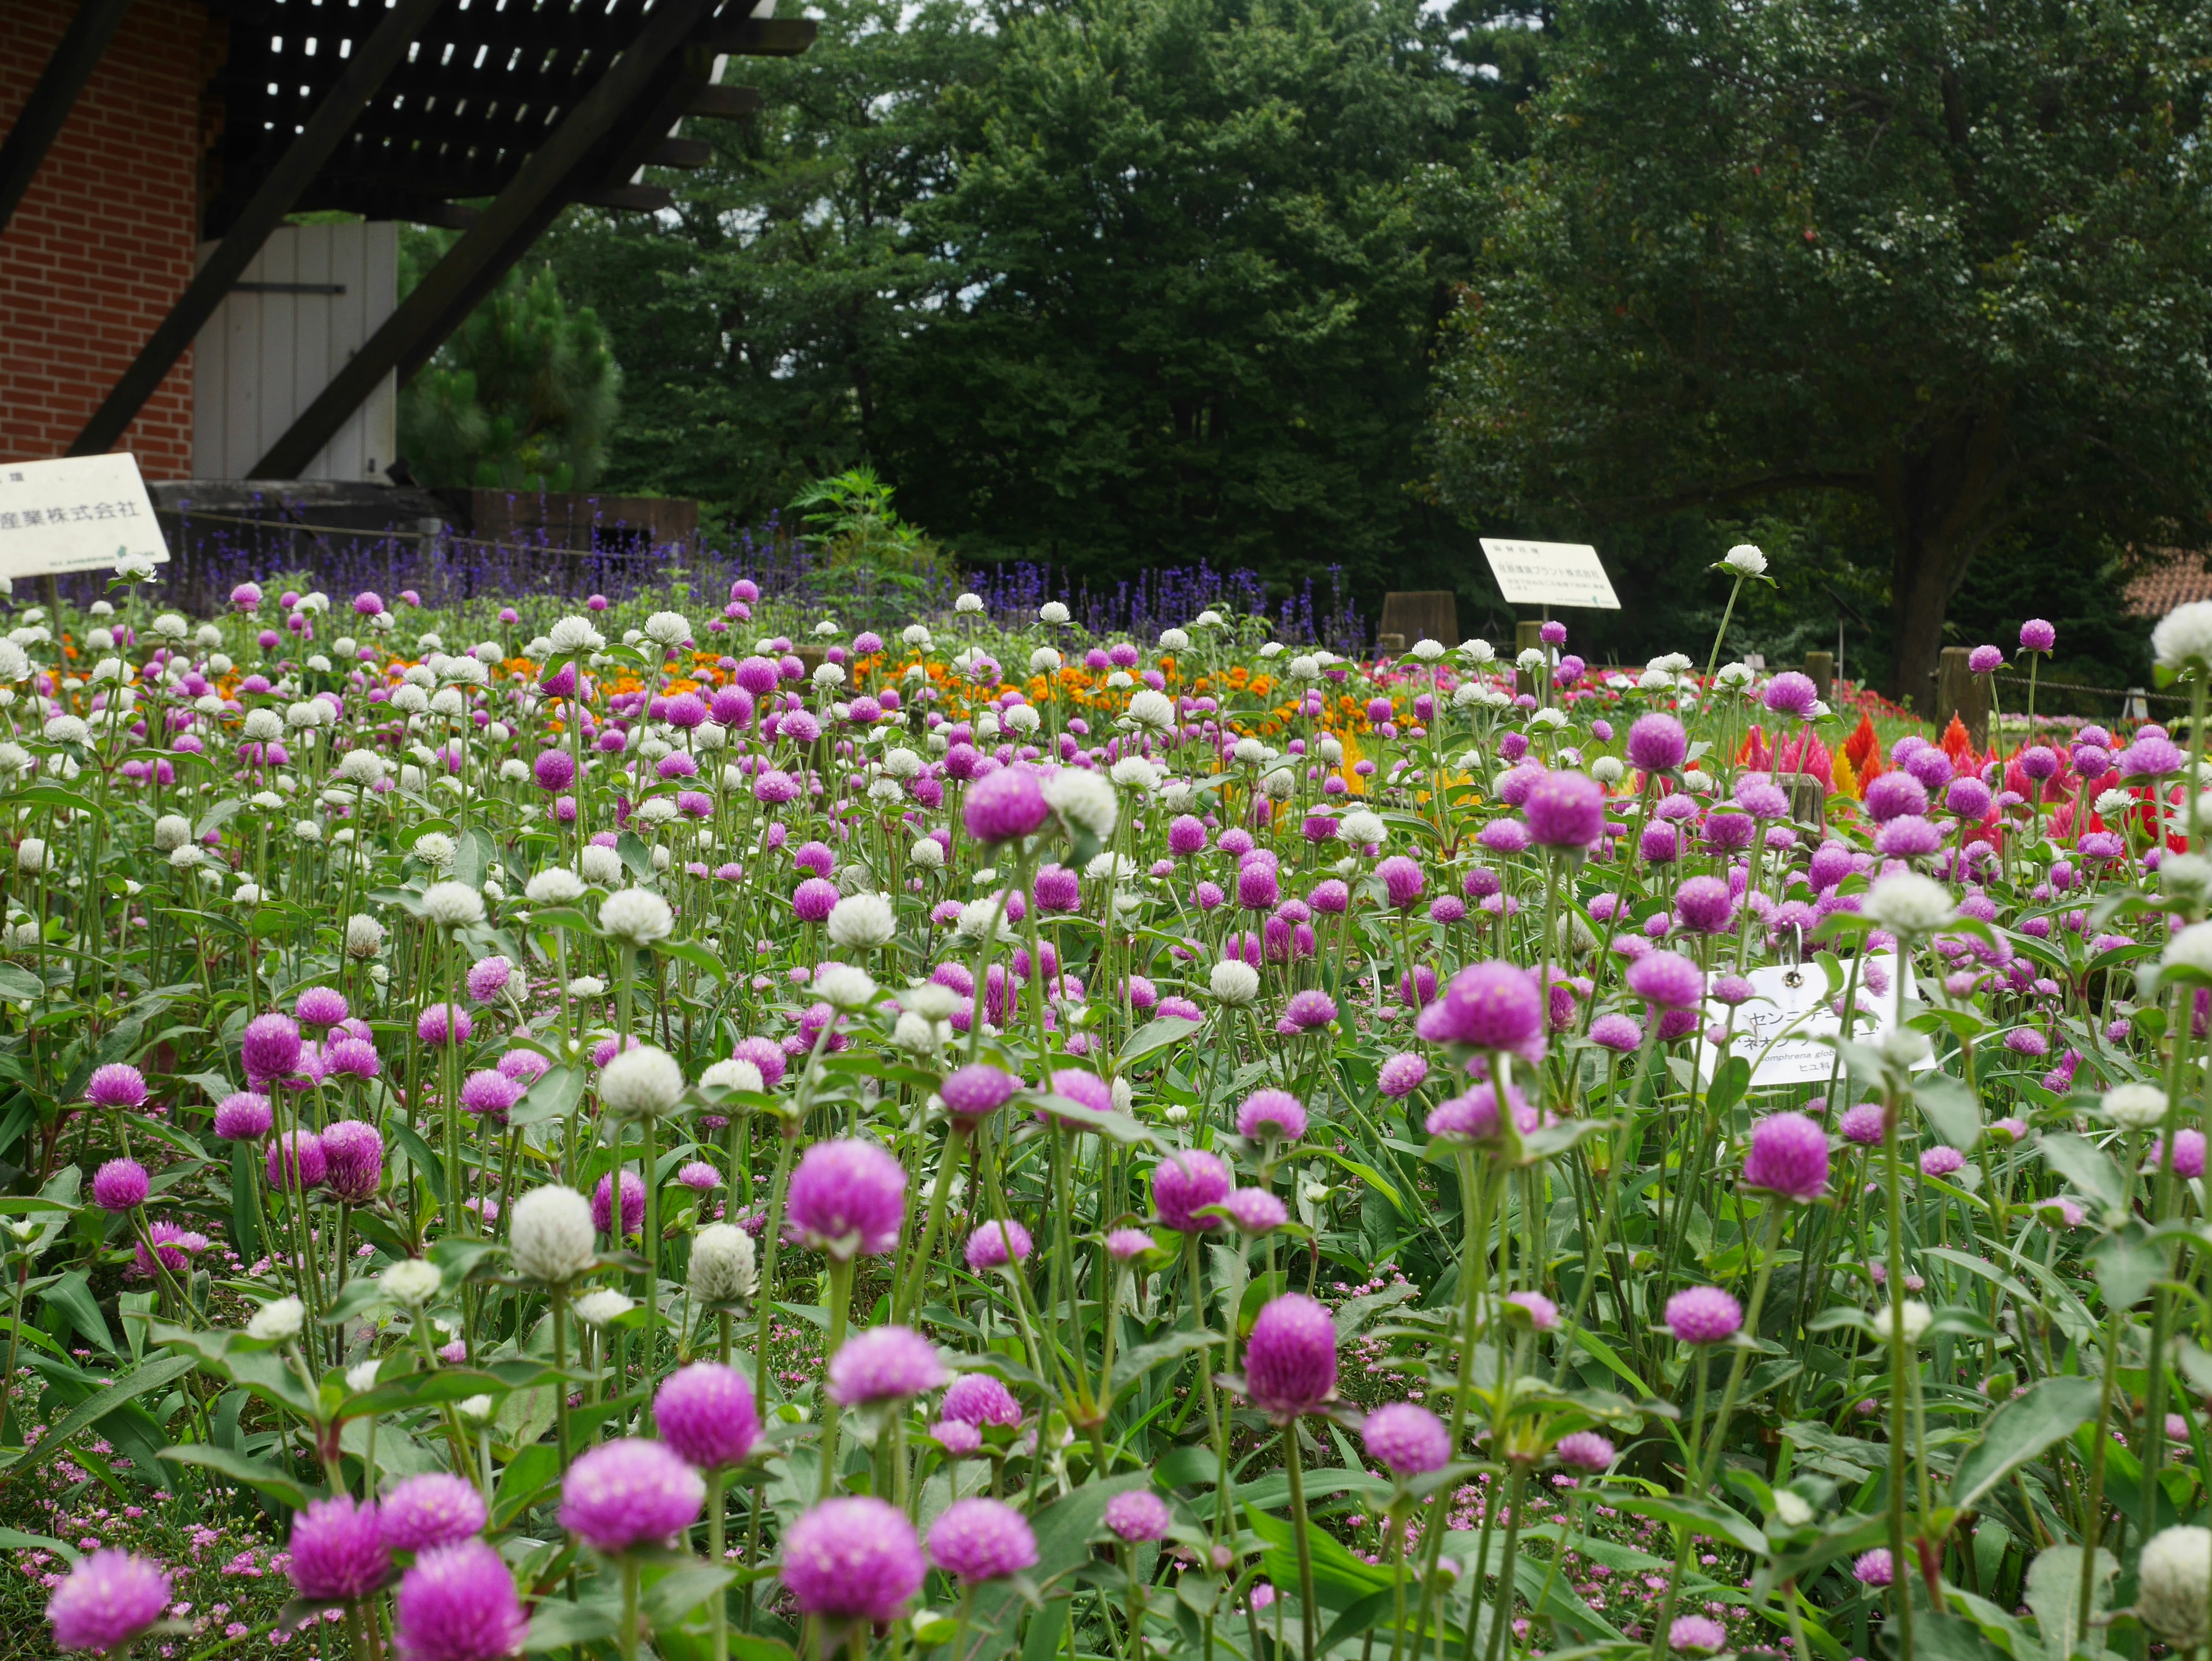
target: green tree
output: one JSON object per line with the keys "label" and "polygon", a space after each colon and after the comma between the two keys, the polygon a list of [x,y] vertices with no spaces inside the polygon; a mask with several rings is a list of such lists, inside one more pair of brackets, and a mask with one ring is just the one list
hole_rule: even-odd
{"label": "green tree", "polygon": [[[621,377],[598,319],[591,308],[569,309],[549,265],[530,272],[514,269],[401,393],[399,446],[416,477],[436,485],[562,490],[590,489],[603,472],[609,435],[619,409]],[[410,235],[401,282],[408,287],[441,249],[437,232]]]}
{"label": "green tree", "polygon": [[2212,508],[2212,198],[2204,140],[2212,10],[2203,0],[1990,4],[1971,0],[1581,0],[1564,8],[1525,161],[1494,168],[1471,205],[1483,258],[1455,312],[1437,429],[1438,492],[1454,508],[1565,529],[1695,508],[1808,513],[1808,493],[1849,492],[1873,508],[1888,546],[1893,691],[1921,696],[1943,639],[1947,608],[1978,555],[2033,539],[2081,538],[2085,519],[2101,545],[2201,536]]}

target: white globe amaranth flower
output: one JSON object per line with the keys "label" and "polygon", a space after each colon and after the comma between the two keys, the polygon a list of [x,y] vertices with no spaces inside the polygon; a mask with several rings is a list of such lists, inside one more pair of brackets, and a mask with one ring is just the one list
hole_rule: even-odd
{"label": "white globe amaranth flower", "polygon": [[896,935],[896,917],[890,900],[879,893],[862,892],[844,896],[835,905],[827,921],[826,932],[832,944],[843,950],[870,951],[888,944]]}
{"label": "white globe amaranth flower", "polygon": [[358,786],[374,785],[386,776],[387,765],[384,759],[373,751],[364,748],[349,749],[339,758],[336,770],[339,777],[349,783]]}
{"label": "white globe amaranth flower", "polygon": [[1875,1319],[1877,1330],[1886,1341],[1901,1329],[1907,1347],[1917,1346],[1932,1323],[1932,1311],[1925,1302],[1914,1299],[1907,1299],[1894,1305],[1886,1305],[1877,1311]]}
{"label": "white globe amaranth flower", "polygon": [[27,678],[31,672],[30,660],[22,648],[12,639],[0,640],[0,682],[15,683]]}
{"label": "white globe amaranth flower", "polygon": [[2184,928],[2170,940],[2161,955],[2161,965],[2166,969],[2212,975],[2212,922],[2198,922]]}
{"label": "white globe amaranth flower", "polygon": [[485,912],[482,893],[468,885],[455,880],[437,883],[427,891],[422,902],[424,916],[436,927],[450,931],[474,926],[483,922]]}
{"label": "white globe amaranth flower", "polygon": [[2179,910],[2203,904],[2208,895],[2212,895],[2212,861],[2197,854],[2169,854],[2160,865],[2158,874],[2162,895]]}
{"label": "white globe amaranth flower", "polygon": [[766,1091],[765,1080],[757,1064],[743,1059],[727,1058],[711,1064],[702,1073],[700,1082],[702,1088],[758,1092]]}
{"label": "white globe amaranth flower", "polygon": [[926,651],[931,643],[931,632],[926,625],[917,623],[907,625],[901,632],[901,637],[905,645]]}
{"label": "white globe amaranth flower", "polygon": [[418,1307],[437,1295],[442,1286],[442,1274],[438,1267],[424,1260],[410,1257],[397,1262],[378,1276],[378,1284],[386,1297],[392,1302],[408,1308]]}
{"label": "white globe amaranth flower", "polygon": [[1446,648],[1437,641],[1425,637],[1416,642],[1409,654],[1422,663],[1433,663],[1441,660],[1445,654]]}
{"label": "white globe amaranth flower", "polygon": [[2118,789],[2112,789],[2100,793],[2093,805],[2099,816],[2109,819],[2117,818],[2132,806],[2134,800],[2128,791]]}
{"label": "white globe amaranth flower", "polygon": [[1176,715],[1175,703],[1163,692],[1147,687],[1133,692],[1125,712],[1131,725],[1145,732],[1164,733],[1174,725]]}
{"label": "white globe amaranth flower", "polygon": [[1210,989],[1215,1000],[1226,1007],[1235,1008],[1249,1007],[1256,1001],[1261,985],[1259,971],[1240,959],[1231,958],[1219,961],[1213,965],[1210,977]]}
{"label": "white globe amaranth flower", "polygon": [[548,635],[551,654],[564,655],[581,651],[597,651],[604,648],[605,642],[603,636],[586,618],[570,615],[556,621]]}
{"label": "white globe amaranth flower", "polygon": [[1345,815],[1340,823],[1340,834],[1346,842],[1358,845],[1380,845],[1387,840],[1388,828],[1380,817],[1370,810],[1359,809]]}
{"label": "white globe amaranth flower", "polygon": [[246,1330],[250,1337],[264,1341],[283,1342],[296,1337],[302,1329],[305,1314],[304,1305],[298,1297],[283,1296],[263,1304],[248,1322]]}
{"label": "white globe amaranth flower", "polygon": [[[257,708],[247,712],[243,721],[241,735],[246,740],[263,743],[281,739],[284,731],[283,720],[274,710],[264,708]],[[49,736],[52,736],[52,723],[49,723]]]}
{"label": "white globe amaranth flower", "polygon": [[1057,672],[1063,666],[1061,653],[1049,647],[1039,647],[1030,654],[1029,668],[1033,674],[1050,674]]}
{"label": "white globe amaranth flower", "polygon": [[2151,644],[2157,666],[2172,671],[2212,664],[2212,600],[2202,600],[2180,605],[2169,613],[2152,630]]}
{"label": "white globe amaranth flower", "polygon": [[600,907],[598,922],[602,934],[619,943],[633,947],[647,946],[669,937],[673,932],[673,914],[666,900],[653,891],[630,886],[611,893]]}
{"label": "white globe amaranth flower", "polygon": [[382,1358],[372,1358],[346,1370],[344,1375],[349,1390],[355,1394],[364,1394],[374,1388]]}
{"label": "white globe amaranth flower", "polygon": [[586,1293],[575,1299],[573,1308],[577,1317],[591,1327],[600,1328],[628,1313],[636,1306],[635,1301],[625,1294],[610,1288],[599,1288]]}
{"label": "white globe amaranth flower", "polygon": [[1863,914],[1878,926],[1898,934],[1926,935],[1954,919],[1954,908],[1949,891],[1938,882],[1917,873],[1905,873],[1882,878],[1871,887],[1863,905]]}
{"label": "white globe amaranth flower", "polygon": [[1723,558],[1722,563],[1733,572],[1743,576],[1755,576],[1764,575],[1768,567],[1768,557],[1755,545],[1744,544],[1733,546]]}
{"label": "white globe amaranth flower", "polygon": [[1591,777],[1601,784],[1610,786],[1618,782],[1624,776],[1625,766],[1620,758],[1609,756],[1600,757],[1591,763],[1588,770]]}
{"label": "white globe amaranth flower", "polygon": [[744,1230],[727,1223],[714,1223],[700,1229],[693,1238],[686,1282],[690,1293],[702,1303],[728,1303],[751,1296],[757,1286],[756,1247],[753,1239]]}
{"label": "white globe amaranth flower", "polygon": [[1182,629],[1171,627],[1162,631],[1159,636],[1159,646],[1164,651],[1178,652],[1188,649],[1191,644],[1190,636]]}
{"label": "white globe amaranth flower", "polygon": [[907,781],[920,776],[926,765],[920,754],[909,748],[902,745],[894,747],[886,751],[881,762],[884,773],[894,780]]}
{"label": "white globe amaranth flower", "polygon": [[952,989],[938,983],[932,982],[908,988],[898,995],[902,1007],[933,1023],[945,1021],[958,1009],[968,1006],[968,1001]]}
{"label": "white globe amaranth flower", "polygon": [[665,648],[679,646],[692,636],[692,628],[689,619],[680,613],[671,611],[654,611],[648,617],[644,630],[645,636]]}
{"label": "white globe amaranth flower", "polygon": [[26,873],[38,873],[51,867],[47,843],[42,837],[25,837],[17,846],[15,853],[16,869]]}
{"label": "white globe amaranth flower", "polygon": [[608,1111],[620,1117],[658,1117],[672,1110],[683,1098],[685,1085],[682,1067],[670,1053],[654,1045],[642,1044],[613,1056],[600,1071],[597,1083],[600,1099]]}
{"label": "white globe amaranth flower", "polygon": [[1042,623],[1054,625],[1065,624],[1069,621],[1071,614],[1067,606],[1063,603],[1055,600],[1044,602],[1040,607],[1037,615]]}
{"label": "white globe amaranth flower", "polygon": [[1773,1490],[1771,1514],[1776,1521],[1790,1530],[1802,1527],[1813,1521],[1814,1512],[1810,1503],[1793,1489],[1784,1488]]}
{"label": "white globe amaranth flower", "polygon": [[579,867],[583,879],[588,885],[611,889],[623,879],[623,865],[621,857],[613,848],[589,843],[580,851]]}
{"label": "white globe amaranth flower", "polygon": [[1910,1072],[1928,1061],[1932,1054],[1932,1043],[1926,1034],[1912,1027],[1893,1027],[1882,1038],[1877,1050],[1887,1065],[1899,1072]]}
{"label": "white globe amaranth flower", "polygon": [[1111,835],[1118,818],[1118,800],[1111,783],[1093,771],[1065,768],[1045,781],[1041,789],[1047,803],[1067,825],[1103,840]]}
{"label": "white globe amaranth flower", "polygon": [[457,844],[453,837],[441,831],[428,831],[418,837],[410,851],[416,859],[443,871],[452,867],[458,851]]}
{"label": "white globe amaranth flower", "polygon": [[971,592],[965,592],[957,596],[955,602],[955,611],[960,614],[969,615],[979,613],[984,609],[981,599]]}
{"label": "white globe amaranth flower", "polygon": [[533,904],[553,906],[571,904],[586,893],[586,885],[579,876],[563,867],[556,867],[540,872],[531,877],[525,888],[525,897]]}
{"label": "white globe amaranth flower", "polygon": [[2177,1650],[2187,1650],[2204,1642],[2207,1635],[2209,1593],[2212,1593],[2212,1531],[2200,1526],[2177,1525],[2160,1531],[2144,1545],[2138,1559],[2136,1612],[2148,1627]]}
{"label": "white globe amaranth flower", "polygon": [[157,851],[167,854],[185,846],[192,841],[191,824],[181,815],[167,814],[157,818],[153,830],[153,845]]}
{"label": "white globe amaranth flower", "polygon": [[865,970],[849,964],[832,964],[825,966],[816,978],[813,988],[817,996],[838,1010],[851,1012],[864,1008],[876,997],[877,983]]}
{"label": "white globe amaranth flower", "polygon": [[945,853],[941,845],[933,838],[923,838],[915,842],[909,849],[910,862],[922,869],[932,871],[941,869],[945,863]]}
{"label": "white globe amaranth flower", "polygon": [[2106,1092],[2100,1104],[2104,1116],[2113,1123],[2129,1130],[2142,1130],[2154,1127],[2165,1118],[2169,1104],[2166,1091],[2157,1086],[2138,1083],[2121,1085]]}
{"label": "white globe amaranth flower", "polygon": [[355,914],[348,919],[345,930],[345,950],[348,955],[357,959],[372,958],[381,952],[386,939],[386,928],[377,920],[364,914]]}
{"label": "white globe amaranth flower", "polygon": [[1140,756],[1125,756],[1114,763],[1109,770],[1109,776],[1116,787],[1150,793],[1158,788],[1162,776],[1158,766],[1146,757]]}
{"label": "white globe amaranth flower", "polygon": [[607,989],[606,983],[602,977],[589,976],[579,976],[572,978],[567,984],[567,993],[570,997],[580,1000],[592,1000],[604,995]]}

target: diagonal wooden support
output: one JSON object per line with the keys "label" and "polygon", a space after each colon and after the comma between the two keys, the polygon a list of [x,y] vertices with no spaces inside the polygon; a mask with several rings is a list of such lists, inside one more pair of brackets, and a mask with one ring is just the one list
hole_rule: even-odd
{"label": "diagonal wooden support", "polygon": [[324,97],[302,130],[238,215],[228,231],[70,447],[70,455],[100,454],[111,450],[200,332],[239,277],[353,126],[355,121],[441,6],[443,0],[396,0]]}
{"label": "diagonal wooden support", "polygon": [[49,149],[63,128],[82,90],[100,62],[128,6],[130,0],[83,0],[0,147],[0,233],[4,229],[28,190]]}

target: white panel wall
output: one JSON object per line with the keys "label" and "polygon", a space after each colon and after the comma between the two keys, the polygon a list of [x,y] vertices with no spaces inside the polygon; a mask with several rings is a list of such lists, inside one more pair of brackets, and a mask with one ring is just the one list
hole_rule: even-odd
{"label": "white panel wall", "polygon": [[[286,225],[274,233],[195,341],[195,474],[201,478],[242,478],[396,306],[398,227],[393,222]],[[301,476],[310,479],[380,480],[396,454],[397,377],[389,374]],[[204,259],[216,245],[206,242],[199,251]]]}

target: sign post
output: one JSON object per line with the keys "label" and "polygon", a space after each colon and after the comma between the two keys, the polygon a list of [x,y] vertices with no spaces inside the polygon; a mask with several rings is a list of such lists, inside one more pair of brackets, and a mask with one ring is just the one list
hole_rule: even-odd
{"label": "sign post", "polygon": [[1618,610],[1622,608],[1593,545],[1484,538],[1480,542],[1506,602],[1518,605]]}
{"label": "sign post", "polygon": [[112,569],[126,553],[166,563],[170,557],[134,456],[125,453],[32,462],[0,463],[0,575],[14,580]]}

